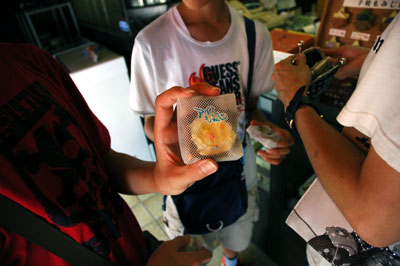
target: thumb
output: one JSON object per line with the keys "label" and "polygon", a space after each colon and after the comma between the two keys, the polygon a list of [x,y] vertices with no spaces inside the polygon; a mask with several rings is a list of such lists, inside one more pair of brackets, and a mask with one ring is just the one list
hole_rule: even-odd
{"label": "thumb", "polygon": [[186,173],[190,173],[190,177],[192,181],[196,181],[204,178],[214,173],[218,170],[218,166],[216,162],[210,159],[205,159],[195,162],[195,163],[184,166],[184,170]]}
{"label": "thumb", "polygon": [[304,53],[300,53],[297,58],[296,60],[296,64],[297,66],[301,66],[306,64],[306,60],[307,60],[305,55]]}
{"label": "thumb", "polygon": [[191,237],[190,235],[187,235],[183,236],[179,236],[175,238],[170,242],[174,249],[179,250],[185,248],[190,242]]}
{"label": "thumb", "polygon": [[260,125],[260,122],[259,122],[255,120],[251,120],[250,123],[250,125]]}

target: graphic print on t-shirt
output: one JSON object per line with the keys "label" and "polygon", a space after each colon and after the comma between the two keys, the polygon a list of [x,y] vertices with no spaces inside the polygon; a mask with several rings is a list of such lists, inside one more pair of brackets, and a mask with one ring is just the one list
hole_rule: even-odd
{"label": "graphic print on t-shirt", "polygon": [[238,67],[240,63],[239,61],[233,61],[233,62],[215,65],[207,66],[204,63],[200,66],[198,75],[194,72],[190,75],[189,80],[189,85],[191,86],[198,83],[203,81],[207,82],[212,85],[221,89],[221,94],[231,93],[235,93],[238,108],[243,105],[243,97],[241,93],[239,73]]}
{"label": "graphic print on t-shirt", "polygon": [[[83,130],[72,115],[55,101],[51,94],[39,83],[35,82],[12,99],[0,107],[0,146],[1,152],[11,163],[22,180],[34,195],[37,200],[44,208],[52,222],[63,227],[72,227],[79,228],[77,234],[78,239],[84,237],[85,245],[89,247],[104,257],[109,257],[110,251],[106,242],[111,238],[119,238],[118,216],[123,210],[120,200],[106,183],[104,174],[99,168],[99,163],[91,153],[89,144]],[[88,226],[94,230],[92,234]]]}

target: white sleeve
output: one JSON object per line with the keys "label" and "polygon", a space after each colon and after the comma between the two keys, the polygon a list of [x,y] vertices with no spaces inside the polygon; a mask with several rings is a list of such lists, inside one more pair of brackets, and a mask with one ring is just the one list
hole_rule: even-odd
{"label": "white sleeve", "polygon": [[263,93],[270,91],[273,87],[272,75],[274,71],[273,51],[272,42],[270,35],[266,26],[262,24],[255,20],[256,26],[256,49],[254,67],[253,81],[253,85],[251,91],[251,96],[258,96]]}
{"label": "white sleeve", "polygon": [[129,105],[133,112],[142,115],[154,115],[155,111],[155,100],[157,96],[155,88],[155,80],[153,67],[153,62],[150,56],[149,57],[149,52],[139,39],[136,38],[132,53],[131,64],[131,81],[130,88]]}
{"label": "white sleeve", "polygon": [[400,77],[399,73],[400,63],[400,16],[399,14],[393,22],[381,36],[380,47],[374,45],[364,63],[362,70],[363,75],[359,80],[356,88],[349,100],[336,119],[343,125],[349,127],[354,127],[358,130],[371,138],[371,142],[374,148],[381,158],[393,168],[400,172],[400,162],[399,158],[400,150],[400,109],[397,108],[400,97]]}

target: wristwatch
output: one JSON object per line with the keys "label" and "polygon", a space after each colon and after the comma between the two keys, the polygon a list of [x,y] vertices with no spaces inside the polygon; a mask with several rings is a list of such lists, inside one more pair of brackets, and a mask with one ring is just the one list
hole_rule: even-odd
{"label": "wristwatch", "polygon": [[315,105],[313,100],[307,96],[303,95],[307,87],[303,86],[298,90],[286,109],[285,116],[286,123],[287,123],[290,129],[295,129],[294,121],[296,112],[300,107],[304,105],[308,105],[310,106],[320,115],[319,111],[318,110]]}

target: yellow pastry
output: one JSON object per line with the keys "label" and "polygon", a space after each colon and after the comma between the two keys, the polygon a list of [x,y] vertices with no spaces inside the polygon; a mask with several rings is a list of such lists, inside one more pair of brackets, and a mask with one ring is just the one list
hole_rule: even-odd
{"label": "yellow pastry", "polygon": [[200,154],[206,156],[219,154],[227,151],[231,148],[235,141],[235,133],[232,128],[230,124],[224,121],[214,122],[210,123],[203,119],[195,119],[191,125],[191,134],[192,140],[195,144]]}

